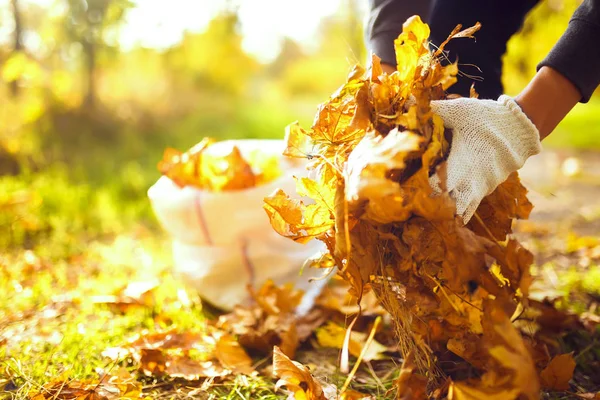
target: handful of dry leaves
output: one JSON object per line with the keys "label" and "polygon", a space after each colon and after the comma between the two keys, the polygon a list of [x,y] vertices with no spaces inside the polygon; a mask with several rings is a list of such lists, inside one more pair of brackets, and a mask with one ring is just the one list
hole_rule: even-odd
{"label": "handful of dry leaves", "polygon": [[405,22],[403,32],[395,42],[398,70],[390,75],[382,72],[379,59],[373,55],[369,71],[356,65],[345,83],[320,107],[310,131],[293,124],[287,127],[287,156],[308,158],[317,179],[297,178],[297,193],[315,200],[310,205],[293,199],[281,190],[266,198],[264,206],[274,229],[283,236],[302,243],[315,239],[325,242],[330,253],[314,263],[322,267],[337,266],[342,277],[350,283],[352,292],[358,299],[371,288],[394,318],[403,355],[413,351],[417,368],[432,380],[443,376],[438,360],[459,356],[484,373],[476,382],[450,383],[449,398],[487,398],[490,393],[507,399],[519,396],[537,400],[540,386],[536,367],[524,340],[511,321],[527,304],[532,255],[510,236],[512,221],[517,218],[527,218],[532,208],[516,173],[483,200],[471,222],[466,226],[456,217],[454,204],[446,192],[434,196],[428,178],[435,173],[445,182],[445,162],[450,146],[443,121],[431,111],[430,101],[445,98],[447,89],[456,82],[457,64],[441,65],[444,46],[450,39],[470,37],[479,29],[479,24],[462,32],[459,25],[437,51],[431,52],[428,45],[429,27],[415,16]]}

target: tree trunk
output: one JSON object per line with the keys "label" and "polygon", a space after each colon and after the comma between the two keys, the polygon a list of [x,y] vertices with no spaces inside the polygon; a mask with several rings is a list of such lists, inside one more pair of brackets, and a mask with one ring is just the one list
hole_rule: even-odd
{"label": "tree trunk", "polygon": [[85,40],[83,44],[84,51],[85,57],[85,67],[86,93],[84,100],[84,106],[90,110],[94,108],[96,104],[96,84],[95,80],[96,70],[96,45],[93,41]]}
{"label": "tree trunk", "polygon": [[[13,14],[14,24],[15,26],[14,31],[13,54],[17,53],[23,49],[22,38],[22,23],[20,11],[19,4],[18,0],[12,0],[11,2]],[[19,83],[18,78],[10,82],[10,89],[13,97],[18,96],[19,90]]]}

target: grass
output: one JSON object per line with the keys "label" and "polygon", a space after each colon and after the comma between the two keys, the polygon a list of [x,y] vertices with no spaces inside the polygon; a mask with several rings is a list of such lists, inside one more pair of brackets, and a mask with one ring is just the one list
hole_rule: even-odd
{"label": "grass", "polygon": [[[190,295],[191,303],[185,305],[178,296],[184,286],[170,272],[170,244],[154,217],[145,191],[160,177],[155,166],[167,146],[185,150],[207,135],[221,139],[252,137],[276,138],[282,136],[285,125],[299,117],[293,113],[300,107],[304,112],[303,124],[309,124],[313,108],[303,104],[286,106],[256,103],[238,104],[212,98],[212,113],[200,113],[140,132],[129,126],[107,126],[118,130],[101,136],[78,118],[72,118],[67,132],[43,131],[52,138],[32,163],[24,163],[18,176],[0,176],[0,247],[7,250],[0,254],[0,301],[0,398],[27,399],[45,384],[63,379],[82,381],[98,379],[99,370],[107,371],[116,368],[112,361],[102,356],[104,349],[123,344],[132,336],[146,330],[150,332],[173,328],[185,331],[206,329],[206,313],[196,295]],[[224,382],[214,382],[209,389],[200,391],[201,397],[217,399],[274,399],[287,397],[281,392],[274,393],[274,381],[268,378],[240,376]],[[118,294],[128,283],[157,278],[161,283],[152,293],[152,303],[145,307],[128,307],[122,311],[117,305],[95,303],[94,296]],[[144,378],[144,393],[153,398],[188,398],[189,392],[199,390],[199,384],[163,378]],[[133,373],[138,368],[125,362],[124,367]]]}

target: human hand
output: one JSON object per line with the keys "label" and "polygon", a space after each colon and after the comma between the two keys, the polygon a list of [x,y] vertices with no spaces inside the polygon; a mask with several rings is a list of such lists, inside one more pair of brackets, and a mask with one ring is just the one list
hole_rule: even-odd
{"label": "human hand", "polygon": [[[452,143],[447,162],[447,175],[446,186],[450,195],[456,202],[457,215],[461,215],[465,224],[470,220],[482,199],[489,194],[513,172],[521,168],[527,159],[541,151],[540,137],[538,130],[513,99],[507,96],[502,96],[497,100],[480,100],[472,98],[461,98],[453,100],[431,101],[431,110],[443,119],[445,127],[453,131]],[[436,173],[429,180],[435,192],[441,193],[440,178]]]}

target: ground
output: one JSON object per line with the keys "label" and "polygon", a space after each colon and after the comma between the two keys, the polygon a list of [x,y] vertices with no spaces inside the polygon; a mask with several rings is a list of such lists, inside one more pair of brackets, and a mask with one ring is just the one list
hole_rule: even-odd
{"label": "ground", "polygon": [[[207,319],[214,319],[214,311],[203,307],[197,295],[185,290],[170,273],[169,239],[155,230],[139,227],[115,237],[87,240],[84,234],[74,238],[66,234],[52,243],[53,249],[11,250],[0,257],[0,292],[6,294],[0,300],[0,398],[29,398],[47,383],[89,380],[94,384],[104,373],[115,374],[120,367],[137,377],[142,393],[151,398],[233,398],[257,399],[286,398],[284,390],[274,391],[274,380],[269,377],[248,378],[242,375],[226,380],[190,381],[167,377],[147,377],[137,373],[138,365],[133,359],[113,361],[102,354],[107,348],[121,345],[136,334],[174,329],[180,332],[205,331]],[[517,236],[535,255],[534,273],[537,278],[532,295],[537,298],[561,299],[558,304],[596,322],[600,317],[600,205],[600,156],[596,152],[549,151],[529,161],[522,173],[523,182],[530,190],[530,198],[535,206],[530,220],[517,223]],[[565,346],[574,350],[578,368],[569,392],[580,393],[600,390],[589,376],[600,369],[600,346],[597,333],[564,338]],[[354,389],[383,398],[397,374],[400,358],[384,361],[364,362],[354,380]],[[305,347],[318,349],[300,351],[296,359],[312,367],[314,375],[326,383],[341,386],[347,376],[338,369],[339,349],[320,348],[313,337]],[[253,359],[258,370],[270,364],[268,357],[258,355]],[[571,394],[566,392],[550,395],[554,398],[568,398]],[[141,282],[139,287],[124,291],[128,283]],[[59,246],[77,250],[56,251]]]}

